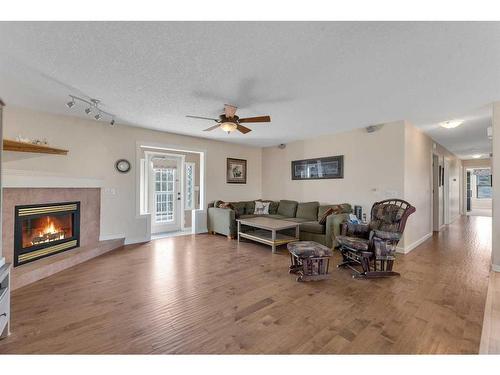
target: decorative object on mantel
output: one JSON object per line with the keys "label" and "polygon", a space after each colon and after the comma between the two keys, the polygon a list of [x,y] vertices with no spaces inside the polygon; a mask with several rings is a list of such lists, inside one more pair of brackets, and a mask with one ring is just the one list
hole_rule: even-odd
{"label": "decorative object on mantel", "polygon": [[130,171],[131,167],[131,165],[129,161],[125,159],[120,159],[115,163],[115,167],[119,173],[127,173]]}
{"label": "decorative object on mantel", "polygon": [[227,165],[226,182],[229,183],[246,184],[247,180],[247,160],[231,158],[227,158]]}
{"label": "decorative object on mantel", "polygon": [[291,172],[292,180],[301,180],[324,179],[332,179],[343,178],[343,155],[335,156],[293,161],[291,163]]}
{"label": "decorative object on mantel", "polygon": [[47,146],[42,144],[36,144],[16,141],[12,140],[4,139],[3,142],[3,150],[6,151],[22,152],[39,153],[50,154],[63,155],[67,155],[68,150],[52,147]]}
{"label": "decorative object on mantel", "polygon": [[93,115],[94,119],[98,121],[102,119],[104,115],[110,119],[110,125],[113,126],[115,125],[115,115],[105,111],[98,107],[101,105],[101,101],[97,99],[91,98],[87,100],[77,96],[69,95],[71,100],[65,104],[70,109],[74,107],[77,100],[88,105],[84,111],[89,116]]}
{"label": "decorative object on mantel", "polygon": [[32,144],[37,145],[41,145],[48,146],[48,142],[46,138],[41,139],[41,140],[36,138],[32,139],[28,138],[24,138],[22,135],[18,135],[16,138],[17,143],[18,142]]}

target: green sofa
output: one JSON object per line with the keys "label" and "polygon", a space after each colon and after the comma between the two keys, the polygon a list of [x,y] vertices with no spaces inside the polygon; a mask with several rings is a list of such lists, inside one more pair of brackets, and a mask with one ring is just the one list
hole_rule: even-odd
{"label": "green sofa", "polygon": [[[299,223],[300,239],[318,242],[331,248],[337,245],[335,237],[340,234],[340,230],[341,224],[347,220],[350,213],[352,213],[352,208],[350,204],[332,205],[320,205],[319,202],[312,202],[300,203],[296,201],[286,200],[278,201],[266,201],[271,203],[268,215],[254,215],[255,201],[230,202],[234,209],[224,208],[217,208],[220,201],[216,201],[209,204],[207,221],[209,233],[217,233],[225,235],[231,238],[236,238],[236,218],[247,218],[260,216],[291,221]],[[329,215],[324,225],[320,224],[319,220],[326,210],[339,205],[342,213]]]}

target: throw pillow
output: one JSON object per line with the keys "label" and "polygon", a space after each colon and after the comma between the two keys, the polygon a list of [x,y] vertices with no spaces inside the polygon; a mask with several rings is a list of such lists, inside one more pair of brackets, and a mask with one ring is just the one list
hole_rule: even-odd
{"label": "throw pillow", "polygon": [[332,207],[330,208],[328,208],[320,218],[319,223],[320,224],[322,225],[326,224],[326,220],[329,215],[334,214],[340,213],[340,210],[339,210]]}
{"label": "throw pillow", "polygon": [[227,202],[223,202],[223,203],[219,205],[219,208],[232,209],[234,209],[233,205],[231,203]]}
{"label": "throw pillow", "polygon": [[270,202],[255,201],[255,205],[254,214],[266,215],[270,214],[269,213]]}

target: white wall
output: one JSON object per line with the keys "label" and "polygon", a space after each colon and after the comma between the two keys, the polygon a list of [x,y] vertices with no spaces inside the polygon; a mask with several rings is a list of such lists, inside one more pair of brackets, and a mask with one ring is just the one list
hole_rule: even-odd
{"label": "white wall", "polygon": [[[300,201],[318,201],[322,203],[341,203],[345,202],[362,206],[368,217],[372,204],[376,201],[391,197],[403,197],[403,143],[404,125],[403,121],[383,125],[379,131],[372,133],[367,133],[365,129],[361,129],[294,142],[287,144],[285,149],[270,147],[263,149],[262,160],[263,197],[267,199],[290,199]],[[337,179],[300,181],[291,179],[291,161],[325,156],[344,155],[344,179]]]}
{"label": "white wall", "polygon": [[[261,149],[200,138],[185,136],[121,125],[110,127],[107,123],[66,116],[55,115],[23,109],[9,107],[4,110],[4,138],[15,139],[18,134],[32,138],[47,138],[51,145],[69,149],[69,154],[65,156],[4,152],[3,167],[8,169],[51,172],[68,176],[78,176],[101,179],[105,182],[101,198],[101,237],[106,238],[125,235],[130,242],[144,239],[148,229],[146,219],[140,216],[136,199],[137,143],[176,145],[183,147],[206,151],[206,196],[208,202],[215,199],[234,200],[252,199],[261,196]],[[248,165],[247,184],[226,184],[226,157],[247,159]],[[133,168],[129,174],[121,174],[116,171],[114,165],[115,161],[122,158],[129,160]]]}

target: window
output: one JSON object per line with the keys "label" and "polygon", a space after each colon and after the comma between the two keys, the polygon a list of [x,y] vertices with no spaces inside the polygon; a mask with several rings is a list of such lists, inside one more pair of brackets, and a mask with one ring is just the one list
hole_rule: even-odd
{"label": "window", "polygon": [[491,175],[477,175],[476,177],[477,197],[478,199],[487,198],[492,198],[492,182]]}
{"label": "window", "polygon": [[154,168],[155,180],[155,193],[154,191],[155,199],[155,223],[163,223],[172,222],[174,219],[174,174],[175,170],[172,168]]}
{"label": "window", "polygon": [[186,162],[185,165],[185,210],[191,210],[195,208],[195,191],[194,187],[195,181],[195,164],[191,162]]}

